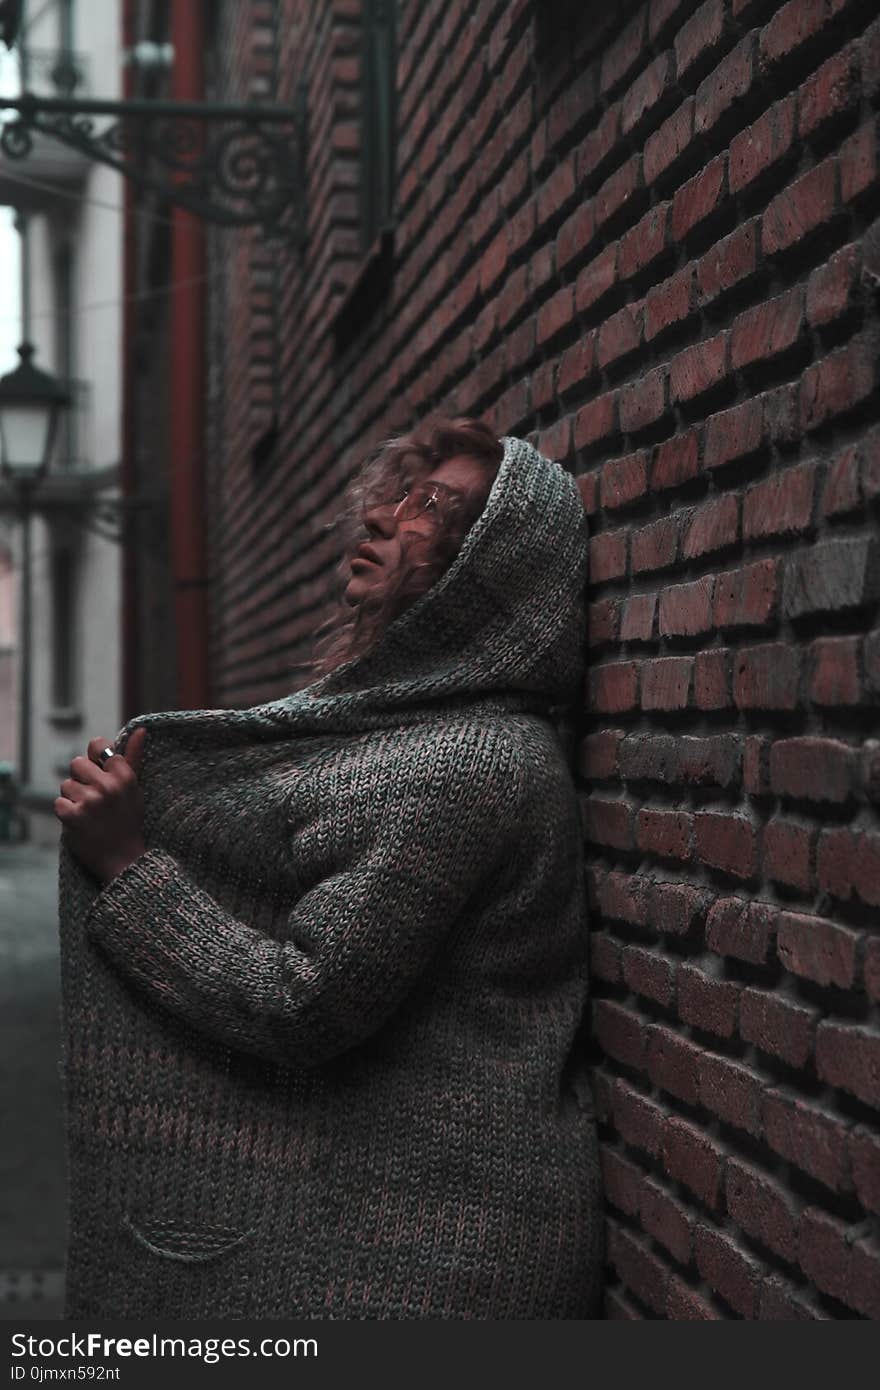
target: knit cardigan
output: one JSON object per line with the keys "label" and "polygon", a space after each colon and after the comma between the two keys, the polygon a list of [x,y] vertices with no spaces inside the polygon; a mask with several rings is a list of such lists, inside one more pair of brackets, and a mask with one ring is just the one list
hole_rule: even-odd
{"label": "knit cardigan", "polygon": [[601,1250],[596,1128],[580,1028],[587,999],[587,948],[581,819],[558,722],[583,683],[587,525],[575,481],[524,441],[509,437],[487,504],[441,579],[388,626],[374,648],[295,693],[253,708],[173,711],[136,716],[116,736],[118,752],[138,725],[148,730],[141,770],[146,851],[103,887],[62,845],[59,884],[65,1120],[69,1192],[66,1317],[358,1319],[550,1319],[595,1317]]}

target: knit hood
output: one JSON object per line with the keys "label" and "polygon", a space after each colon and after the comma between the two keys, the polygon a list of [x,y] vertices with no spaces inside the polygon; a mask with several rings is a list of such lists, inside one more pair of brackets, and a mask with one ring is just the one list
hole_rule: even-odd
{"label": "knit hood", "polygon": [[[477,703],[508,711],[529,710],[555,717],[578,697],[584,675],[588,522],[574,477],[522,439],[504,436],[503,457],[484,508],[465,537],[459,552],[438,581],[389,624],[371,651],[342,664],[304,688],[266,704],[235,712],[235,723],[256,737],[279,737],[280,725],[294,732],[352,732],[410,722],[428,709]],[[121,749],[134,726],[189,724],[188,735],[230,717],[229,709],[166,712],[136,716],[121,729],[116,745]]]}

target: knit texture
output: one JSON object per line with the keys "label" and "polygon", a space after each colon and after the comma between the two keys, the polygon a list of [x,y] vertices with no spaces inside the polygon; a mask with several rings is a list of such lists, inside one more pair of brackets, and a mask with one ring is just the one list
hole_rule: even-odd
{"label": "knit texture", "polygon": [[104,887],[62,847],[59,882],[69,1215],[66,1317],[501,1319],[594,1317],[602,1248],[594,1109],[580,1041],[587,994],[587,944],[581,820],[559,723],[583,684],[587,524],[575,481],[524,441],[508,437],[488,502],[444,576],[390,625],[374,649],[287,697],[247,709],[156,712],[131,719],[116,737],[120,752],[136,726],[148,728],[141,772],[147,851]]}

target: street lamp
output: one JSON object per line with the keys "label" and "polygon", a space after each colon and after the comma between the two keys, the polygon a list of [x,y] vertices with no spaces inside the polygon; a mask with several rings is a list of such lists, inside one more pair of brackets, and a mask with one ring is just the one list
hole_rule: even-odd
{"label": "street lamp", "polygon": [[20,732],[19,785],[23,789],[30,780],[31,591],[31,494],[47,471],[56,434],[59,415],[71,402],[62,382],[33,365],[34,346],[26,341],[18,349],[21,361],[13,371],[0,378],[0,471],[17,496],[22,520],[20,707]]}
{"label": "street lamp", "polygon": [[33,358],[35,350],[33,344],[25,341],[18,350],[21,361],[13,371],[0,378],[0,463],[4,476],[23,493],[30,490],[44,474],[48,466],[57,431],[60,412],[71,404],[69,394],[60,381],[34,365]]}

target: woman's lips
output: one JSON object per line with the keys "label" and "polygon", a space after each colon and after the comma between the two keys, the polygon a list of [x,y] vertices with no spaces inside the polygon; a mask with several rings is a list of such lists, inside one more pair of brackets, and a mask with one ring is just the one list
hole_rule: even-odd
{"label": "woman's lips", "polygon": [[362,563],[379,564],[379,559],[373,547],[367,543],[360,547],[353,557],[351,561],[352,566],[357,563]]}

